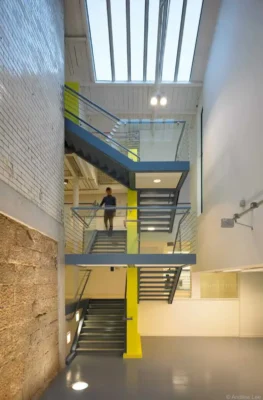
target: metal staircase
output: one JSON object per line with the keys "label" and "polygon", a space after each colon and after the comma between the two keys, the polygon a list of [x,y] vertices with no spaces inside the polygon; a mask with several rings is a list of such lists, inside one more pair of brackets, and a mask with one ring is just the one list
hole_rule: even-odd
{"label": "metal staircase", "polygon": [[94,254],[109,253],[126,253],[127,236],[127,232],[123,230],[116,231],[112,231],[111,233],[107,231],[97,231],[93,241],[90,247],[90,253]]}
{"label": "metal staircase", "polygon": [[139,210],[138,214],[140,222],[140,231],[142,232],[150,230],[153,226],[155,232],[172,232],[173,226],[176,210],[172,209],[155,210],[151,210],[150,207],[161,206],[167,207],[172,206],[176,206],[178,201],[179,195],[179,191],[175,190],[165,189],[153,190],[147,189],[149,190],[142,190],[138,191],[138,206],[145,206],[149,207],[145,210]]}
{"label": "metal staircase", "polygon": [[96,299],[90,300],[82,326],[76,349],[77,354],[88,353],[103,353],[108,352],[112,354],[121,355],[125,352],[126,344],[126,337],[125,300],[119,299]]}
{"label": "metal staircase", "polygon": [[[114,135],[119,127],[125,127],[125,123],[118,118],[83,96],[69,87],[65,86],[65,148],[67,153],[75,153],[80,157],[123,185],[133,190],[145,187],[139,183],[145,174],[153,173],[168,174],[176,174],[175,188],[182,185],[189,171],[190,166],[188,161],[177,161],[175,152],[175,161],[140,161],[140,157],[122,144],[125,138],[120,138],[120,142],[114,139]],[[90,124],[90,116],[94,111],[102,117],[107,118],[108,133],[105,133]]]}
{"label": "metal staircase", "polygon": [[181,267],[164,268],[160,268],[140,267],[138,273],[138,302],[145,301],[165,301],[172,305],[173,300],[178,284],[180,276],[182,269]]}

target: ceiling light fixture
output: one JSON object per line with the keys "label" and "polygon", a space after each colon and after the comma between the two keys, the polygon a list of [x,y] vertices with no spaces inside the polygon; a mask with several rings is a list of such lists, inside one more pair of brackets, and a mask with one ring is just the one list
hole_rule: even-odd
{"label": "ceiling light fixture", "polygon": [[162,106],[166,106],[167,104],[167,98],[164,96],[163,95],[160,99],[160,105]]}
{"label": "ceiling light fixture", "polygon": [[148,231],[154,231],[155,229],[155,227],[148,227]]}
{"label": "ceiling light fixture", "polygon": [[160,183],[161,181],[161,179],[154,179],[154,181],[152,182],[156,183]]}
{"label": "ceiling light fixture", "polygon": [[72,389],[78,391],[80,391],[88,388],[89,387],[88,383],[84,382],[74,382],[76,383],[72,384]]}
{"label": "ceiling light fixture", "polygon": [[152,96],[150,100],[150,104],[153,106],[156,106],[161,105],[163,107],[167,105],[167,97],[164,95],[157,92]]}
{"label": "ceiling light fixture", "polygon": [[158,100],[157,96],[152,96],[150,102],[150,103],[152,106],[156,106],[158,104]]}

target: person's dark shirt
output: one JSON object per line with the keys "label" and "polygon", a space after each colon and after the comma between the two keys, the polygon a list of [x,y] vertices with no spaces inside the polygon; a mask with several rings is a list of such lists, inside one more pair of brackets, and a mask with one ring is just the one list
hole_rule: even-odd
{"label": "person's dark shirt", "polygon": [[[110,207],[115,207],[116,205],[116,199],[115,197],[111,195],[108,195],[104,197],[100,205],[101,206],[105,205],[105,208]],[[110,210],[108,211],[113,211],[114,213],[114,210]]]}

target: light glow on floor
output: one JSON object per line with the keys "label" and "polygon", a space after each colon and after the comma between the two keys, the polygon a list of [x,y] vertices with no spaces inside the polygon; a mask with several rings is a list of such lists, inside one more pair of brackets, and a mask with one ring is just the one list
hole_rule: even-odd
{"label": "light glow on floor", "polygon": [[74,382],[76,383],[72,384],[72,389],[78,391],[84,390],[88,388],[89,387],[88,383],[84,382]]}

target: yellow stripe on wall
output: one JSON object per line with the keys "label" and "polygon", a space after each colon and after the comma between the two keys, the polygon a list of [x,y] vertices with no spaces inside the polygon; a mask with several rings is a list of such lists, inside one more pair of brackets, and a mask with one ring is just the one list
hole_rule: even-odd
{"label": "yellow stripe on wall", "polygon": [[[79,116],[79,98],[69,91],[65,91],[64,96],[64,101],[65,109],[64,116],[73,122],[77,124],[80,123],[78,119],[73,117],[70,113],[75,114],[73,115]],[[66,82],[66,85],[70,87],[72,89],[77,92],[79,92],[80,86],[78,82]],[[68,110],[69,112],[66,111]]]}

